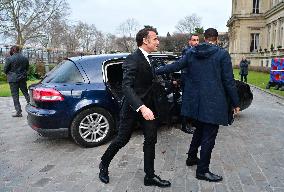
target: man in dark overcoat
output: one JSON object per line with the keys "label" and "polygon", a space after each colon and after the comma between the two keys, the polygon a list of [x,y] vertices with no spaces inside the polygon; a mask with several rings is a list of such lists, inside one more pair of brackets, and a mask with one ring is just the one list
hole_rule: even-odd
{"label": "man in dark overcoat", "polygon": [[21,106],[19,100],[19,89],[21,90],[27,102],[31,101],[30,100],[27,87],[27,77],[29,65],[29,60],[24,56],[20,53],[20,49],[19,46],[12,46],[10,50],[10,57],[6,58],[4,68],[4,72],[7,76],[7,80],[9,84],[16,112],[17,113],[11,116],[14,117],[22,117],[22,111]]}
{"label": "man in dark overcoat", "polygon": [[[222,177],[210,172],[209,167],[212,151],[214,147],[219,125],[227,126],[229,122],[229,115],[232,109],[236,115],[239,111],[239,100],[233,74],[231,59],[229,53],[224,49],[217,46],[218,33],[216,29],[210,28],[204,32],[205,42],[194,47],[187,52],[186,56],[177,61],[172,64],[167,65],[156,70],[156,74],[160,74],[174,72],[186,68],[187,70],[187,76],[184,89],[181,114],[194,120],[193,122],[196,127],[190,146],[186,163],[189,166],[197,164],[196,177],[197,179],[215,182],[221,181]],[[198,149],[201,145],[200,155],[200,159],[197,157]],[[230,100],[230,107],[228,100]]]}
{"label": "man in dark overcoat", "polygon": [[241,81],[243,82],[243,81],[247,83],[247,79],[248,71],[249,61],[244,57],[243,57],[240,63],[240,71],[239,73],[241,77]]}

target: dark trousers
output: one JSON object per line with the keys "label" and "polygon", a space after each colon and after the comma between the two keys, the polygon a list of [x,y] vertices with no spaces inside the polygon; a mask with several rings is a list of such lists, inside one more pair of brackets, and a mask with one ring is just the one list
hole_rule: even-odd
{"label": "dark trousers", "polygon": [[211,154],[215,144],[215,140],[218,132],[219,126],[220,125],[211,124],[198,121],[194,121],[194,125],[196,126],[196,129],[193,135],[193,136],[188,153],[188,156],[193,158],[197,157],[198,150],[199,146],[201,146],[200,155],[200,160],[197,165],[197,169],[196,172],[200,173],[204,173],[209,171],[209,167],[211,156]]}
{"label": "dark trousers", "polygon": [[30,100],[28,92],[26,80],[21,80],[17,82],[10,82],[9,84],[11,92],[11,93],[13,100],[14,106],[17,113],[21,113],[22,111],[21,106],[19,100],[19,89],[21,90],[27,102],[29,103]]}
{"label": "dark trousers", "polygon": [[108,167],[111,161],[118,151],[128,143],[131,137],[132,132],[135,124],[135,122],[139,121],[143,127],[144,141],[143,149],[144,153],[144,170],[147,176],[152,177],[154,176],[154,169],[155,149],[155,145],[157,142],[157,130],[155,121],[148,121],[144,119],[140,112],[133,111],[126,102],[124,103],[121,110],[120,117],[120,124],[117,136],[111,143],[101,158],[102,164]]}
{"label": "dark trousers", "polygon": [[247,75],[241,75],[241,79],[242,83],[243,81],[247,83]]}

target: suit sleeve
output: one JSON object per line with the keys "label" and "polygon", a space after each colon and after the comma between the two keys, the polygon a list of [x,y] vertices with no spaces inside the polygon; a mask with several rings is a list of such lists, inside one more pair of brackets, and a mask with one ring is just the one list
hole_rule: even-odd
{"label": "suit sleeve", "polygon": [[128,57],[127,57],[122,66],[123,70],[123,74],[122,89],[125,96],[130,105],[130,106],[133,110],[137,110],[139,107],[143,105],[143,103],[139,96],[138,97],[133,88],[134,84],[134,81],[137,74],[137,69],[138,65],[137,61],[130,56]]}
{"label": "suit sleeve", "polygon": [[225,88],[227,94],[230,98],[233,106],[235,108],[239,106],[239,99],[235,82],[233,72],[231,60],[229,53],[226,51],[225,51],[222,58],[221,57],[222,73],[222,78],[223,84]]}
{"label": "suit sleeve", "polygon": [[188,54],[186,54],[186,55],[182,57],[178,60],[170,64],[168,64],[164,66],[160,67],[156,69],[155,68],[155,72],[158,76],[159,75],[167,73],[171,73],[174,72],[179,71],[187,66],[187,62]]}
{"label": "suit sleeve", "polygon": [[7,75],[10,70],[11,66],[11,62],[9,58],[6,58],[4,68],[4,73]]}

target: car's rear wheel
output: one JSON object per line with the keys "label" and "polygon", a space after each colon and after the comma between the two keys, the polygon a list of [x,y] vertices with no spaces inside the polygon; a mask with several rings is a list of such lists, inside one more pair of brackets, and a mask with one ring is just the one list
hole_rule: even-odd
{"label": "car's rear wheel", "polygon": [[76,143],[82,146],[87,147],[93,147],[98,146],[104,143],[109,140],[112,135],[114,131],[114,127],[115,127],[113,118],[109,112],[104,109],[100,108],[91,108],[83,111],[78,114],[74,119],[72,123],[70,132],[73,139]]}

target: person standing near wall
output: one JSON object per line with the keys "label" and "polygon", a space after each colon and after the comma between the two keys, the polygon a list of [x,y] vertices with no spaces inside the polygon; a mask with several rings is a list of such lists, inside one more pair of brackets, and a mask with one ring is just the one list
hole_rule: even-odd
{"label": "person standing near wall", "polygon": [[243,81],[247,83],[248,68],[249,62],[245,57],[243,57],[240,63],[240,71],[239,73],[241,77],[241,81],[243,82]]}

